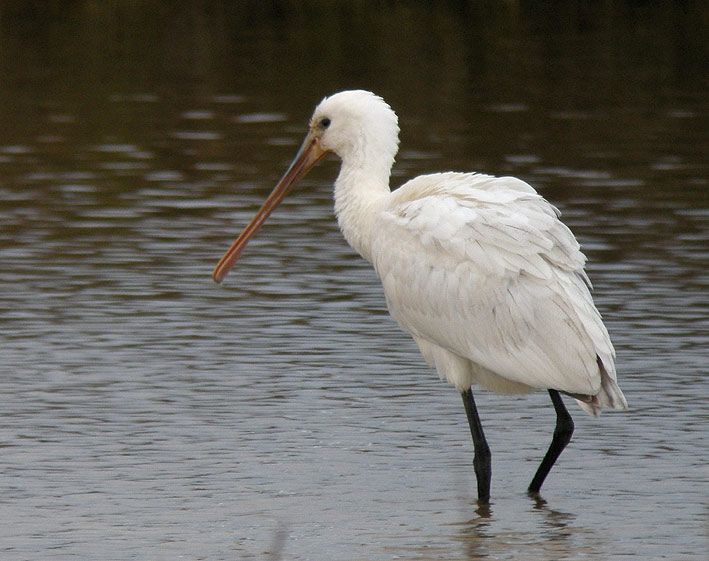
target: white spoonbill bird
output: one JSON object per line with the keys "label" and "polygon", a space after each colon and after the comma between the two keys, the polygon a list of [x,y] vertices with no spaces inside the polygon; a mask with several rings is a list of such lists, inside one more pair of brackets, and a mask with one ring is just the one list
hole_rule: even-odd
{"label": "white spoonbill bird", "polygon": [[543,388],[549,392],[557,417],[552,442],[528,488],[529,495],[537,495],[550,469],[571,438],[574,424],[559,394],[571,395],[588,414],[599,416],[602,407],[627,408],[625,397],[617,384],[612,342],[589,293],[590,283],[584,271],[585,258],[571,231],[559,220],[559,212],[524,181],[511,177],[496,177],[475,173],[439,173],[416,177],[392,192],[388,184],[398,145],[398,118],[388,104],[374,93],[361,91],[344,91],[323,99],[313,113],[306,138],[291,165],[248,225],[217,265],[212,276],[218,284],[224,279],[251,238],[274,209],[304,175],[328,152],[333,152],[343,160],[334,188],[334,206],[339,226],[348,243],[373,266],[382,282],[390,315],[414,338],[426,362],[461,392],[473,440],[479,504],[490,502],[491,457],[471,389],[473,383],[501,393],[524,393]]}

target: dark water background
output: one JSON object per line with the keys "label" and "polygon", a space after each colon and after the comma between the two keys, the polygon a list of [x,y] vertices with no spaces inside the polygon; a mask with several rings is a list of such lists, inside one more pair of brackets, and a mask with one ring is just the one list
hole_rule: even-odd
{"label": "dark water background", "polygon": [[[0,3],[0,556],[4,560],[115,559],[486,560],[704,560],[709,546],[708,206],[709,13],[704,2],[172,2],[33,1]],[[301,139],[312,108],[325,94],[354,87],[374,90],[388,100],[401,117],[402,147],[393,177],[395,185],[420,173],[453,169],[520,176],[557,205],[585,248],[596,298],[617,347],[619,377],[632,409],[591,420],[573,408],[578,430],[543,489],[544,505],[523,493],[551,436],[554,419],[545,391],[517,398],[477,393],[493,456],[493,502],[489,514],[477,512],[470,440],[460,397],[424,366],[412,341],[389,320],[375,274],[344,244],[331,213],[331,186],[338,166],[333,160],[320,166],[270,220],[223,288],[212,284],[210,270],[286,167]]]}

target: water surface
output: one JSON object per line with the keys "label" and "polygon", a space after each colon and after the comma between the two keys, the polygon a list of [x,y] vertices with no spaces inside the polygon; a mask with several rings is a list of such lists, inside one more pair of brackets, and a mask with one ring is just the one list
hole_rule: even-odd
{"label": "water surface", "polygon": [[[38,10],[39,3],[7,3],[0,10],[3,115],[0,140],[0,418],[0,552],[3,559],[312,559],[703,560],[709,547],[708,346],[707,74],[706,19],[695,5],[611,3],[593,9],[573,2],[548,13],[525,2],[479,7],[349,4],[266,7],[261,3],[186,3],[184,7],[145,1],[116,8],[85,1]],[[211,283],[211,269],[281,174],[301,140],[312,107],[323,95],[353,86],[374,89],[400,114],[403,140],[392,183],[426,172],[454,169],[516,175],[532,183],[559,208],[585,248],[596,299],[617,348],[619,378],[632,409],[591,419],[575,408],[576,434],[535,502],[523,493],[552,435],[554,416],[545,391],[515,398],[478,391],[478,403],[493,454],[493,501],[489,511],[476,510],[470,438],[460,397],[425,367],[413,343],[388,317],[377,278],[343,241],[331,212],[331,187],[338,165],[333,159],[321,165],[271,218],[222,288]]]}

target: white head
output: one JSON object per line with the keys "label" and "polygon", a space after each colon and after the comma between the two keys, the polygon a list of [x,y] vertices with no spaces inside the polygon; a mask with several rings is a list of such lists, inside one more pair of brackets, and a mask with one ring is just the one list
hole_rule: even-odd
{"label": "white head", "polygon": [[388,178],[398,147],[398,120],[396,114],[383,99],[368,91],[355,90],[341,92],[323,99],[317,107],[311,119],[308,133],[294,160],[265,202],[215,268],[213,275],[215,282],[221,282],[233,266],[248,242],[275,208],[305,174],[328,152],[335,152],[343,161],[343,167],[358,168],[364,171],[374,173],[379,177]]}
{"label": "white head", "polygon": [[319,144],[323,150],[333,152],[345,161],[353,157],[378,158],[386,157],[389,161],[388,167],[391,167],[398,148],[399,138],[398,118],[389,105],[380,97],[368,91],[360,90],[353,90],[338,93],[323,99],[316,108],[310,122],[310,133],[319,138]]}

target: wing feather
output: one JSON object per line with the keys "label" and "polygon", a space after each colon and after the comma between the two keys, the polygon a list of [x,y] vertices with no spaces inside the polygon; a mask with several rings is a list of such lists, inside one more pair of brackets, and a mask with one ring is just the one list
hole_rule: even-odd
{"label": "wing feather", "polygon": [[601,385],[597,354],[612,371],[613,348],[590,295],[583,270],[585,259],[571,231],[558,219],[559,212],[525,183],[516,179],[470,174],[441,174],[419,177],[394,192],[391,204],[373,221],[372,262],[383,284],[390,313],[415,339],[438,346],[508,380],[534,387],[554,388],[570,393],[596,395]]}

